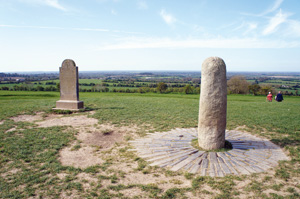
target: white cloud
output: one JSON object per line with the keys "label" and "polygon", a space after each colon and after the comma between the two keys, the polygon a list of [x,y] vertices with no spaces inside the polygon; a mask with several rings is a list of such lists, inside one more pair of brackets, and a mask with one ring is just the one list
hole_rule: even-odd
{"label": "white cloud", "polygon": [[0,24],[0,27],[13,28],[28,28],[45,29],[49,29],[66,30],[71,30],[86,31],[90,31],[103,32],[107,32],[110,30],[104,29],[88,28],[66,28],[50,26],[26,26],[12,25]]}
{"label": "white cloud", "polygon": [[160,15],[163,19],[168,25],[171,25],[177,21],[177,19],[175,17],[168,13],[163,9],[160,11]]}
{"label": "white cloud", "polygon": [[20,0],[18,1],[24,2],[30,4],[36,4],[48,6],[64,11],[66,11],[68,10],[57,1],[59,0]]}
{"label": "white cloud", "polygon": [[156,38],[134,37],[129,38],[124,38],[118,43],[100,47],[98,50],[109,50],[132,49],[151,49],[156,48],[160,49],[169,48],[175,49],[194,48],[229,48],[227,49],[236,48],[291,48],[300,47],[300,41],[294,42],[289,42],[278,40],[259,40],[255,38],[224,38],[206,39],[208,40],[200,39],[175,40],[168,38]]}
{"label": "white cloud", "polygon": [[26,28],[43,29],[49,29],[64,30],[68,30],[83,31],[87,31],[102,32],[119,33],[124,34],[128,34],[133,35],[131,34],[137,35],[141,35],[145,33],[139,32],[134,32],[118,30],[101,29],[99,28],[67,28],[51,26],[26,26],[14,25],[0,24],[0,28]]}
{"label": "white cloud", "polygon": [[264,16],[277,10],[283,2],[285,0],[275,0],[272,6],[271,6],[261,13],[260,14],[246,13],[242,13],[240,14],[246,15],[259,17]]}
{"label": "white cloud", "polygon": [[117,15],[117,13],[113,8],[111,11],[111,14],[116,15]]}
{"label": "white cloud", "polygon": [[247,29],[243,34],[245,35],[253,31],[257,28],[257,23],[248,23],[247,25]]}
{"label": "white cloud", "polygon": [[288,36],[299,37],[300,37],[300,22],[295,20],[288,20],[287,22],[289,26],[288,28],[288,32],[287,30],[286,33]]}
{"label": "white cloud", "polygon": [[149,8],[148,7],[148,6],[146,2],[142,0],[139,0],[137,3],[138,9],[144,10]]}
{"label": "white cloud", "polygon": [[58,1],[59,0],[45,0],[45,4],[47,5],[61,10],[66,11],[66,8],[59,4]]}
{"label": "white cloud", "polygon": [[278,9],[283,2],[285,0],[275,0],[274,4],[269,8],[259,15],[261,16],[265,15],[269,13],[273,12]]}
{"label": "white cloud", "polygon": [[206,29],[204,27],[197,25],[193,25],[192,27],[193,31],[198,32],[202,32]]}
{"label": "white cloud", "polygon": [[255,22],[247,22],[243,21],[239,26],[233,29],[233,31],[239,31],[237,30],[244,31],[243,34],[244,35],[248,35],[246,34],[250,33],[256,29],[257,29],[258,24]]}
{"label": "white cloud", "polygon": [[277,30],[279,25],[286,22],[288,17],[292,14],[286,13],[282,13],[281,8],[280,10],[274,17],[270,18],[269,22],[267,26],[263,31],[263,35],[268,35],[276,31]]}

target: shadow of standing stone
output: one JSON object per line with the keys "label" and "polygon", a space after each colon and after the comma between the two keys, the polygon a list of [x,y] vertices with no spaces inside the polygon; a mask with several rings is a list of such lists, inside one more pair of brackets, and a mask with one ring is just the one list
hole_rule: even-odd
{"label": "shadow of standing stone", "polygon": [[79,101],[79,94],[78,73],[78,68],[73,60],[69,59],[65,59],[67,60],[64,60],[61,67],[59,68],[60,72],[59,78],[60,80],[60,100],[56,102],[56,106],[55,110],[74,110],[76,111],[84,108],[84,104],[83,101]]}

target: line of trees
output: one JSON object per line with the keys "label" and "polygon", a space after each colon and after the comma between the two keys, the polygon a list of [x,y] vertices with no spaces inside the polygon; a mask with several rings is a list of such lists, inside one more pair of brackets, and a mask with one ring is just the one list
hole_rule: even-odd
{"label": "line of trees", "polygon": [[[130,88],[122,88],[109,87],[108,84],[104,82],[100,84],[89,83],[88,86],[92,86],[92,88],[88,88],[80,87],[79,90],[81,92],[109,92],[132,93],[173,93],[196,94],[200,94],[200,88],[198,84],[194,85],[190,84],[176,84],[177,88],[172,84],[161,82],[157,83],[147,84],[144,86],[128,89]],[[268,84],[259,85],[256,81],[251,84],[246,80],[244,76],[232,76],[227,82],[227,90],[228,94],[244,94],[263,95],[267,95],[269,91],[275,94],[277,89]],[[17,84],[12,87],[4,86],[0,87],[0,90],[23,91],[59,91],[60,84],[58,83],[50,82],[45,85],[37,84]],[[282,94],[289,95],[298,95],[298,84],[295,87],[295,92],[290,92],[286,91]],[[280,89],[280,87],[276,88]]]}
{"label": "line of trees", "polygon": [[59,89],[56,84],[56,86],[40,86],[40,85],[35,87],[31,85],[15,85],[11,88],[10,88],[6,86],[0,87],[0,90],[4,90],[17,91],[59,91]]}
{"label": "line of trees", "polygon": [[[136,89],[122,88],[113,88],[105,87],[100,85],[96,85],[91,88],[85,88],[83,87],[79,88],[80,93],[81,92],[109,92],[130,93],[174,93],[195,94],[199,94],[200,92],[200,87],[195,88],[189,84],[188,84],[183,87],[176,88],[170,87],[165,83],[161,82],[156,85],[158,86],[153,88],[147,87],[140,87]],[[14,85],[14,86],[10,88],[6,86],[0,87],[0,90],[21,91],[59,91],[59,83],[55,85],[57,86],[44,86],[40,85],[36,86],[30,85],[23,84],[25,85]]]}
{"label": "line of trees", "polygon": [[178,88],[168,87],[169,86],[165,83],[161,82],[156,85],[158,86],[154,88],[146,87],[140,87],[136,89],[122,88],[112,88],[104,87],[97,85],[90,89],[82,88],[80,88],[80,92],[110,92],[129,93],[175,93],[194,94],[200,94],[200,87],[198,87],[196,88],[188,84],[183,87]]}
{"label": "line of trees", "polygon": [[[269,93],[267,92],[272,92],[274,94],[276,93],[276,89],[269,84],[266,84],[260,85],[256,82],[255,82],[252,84],[248,83],[245,78],[244,76],[234,76],[230,78],[227,83],[228,94],[245,94],[262,95],[266,95]],[[298,95],[298,91],[299,90],[295,89],[295,93],[286,91],[282,94],[289,95]]]}

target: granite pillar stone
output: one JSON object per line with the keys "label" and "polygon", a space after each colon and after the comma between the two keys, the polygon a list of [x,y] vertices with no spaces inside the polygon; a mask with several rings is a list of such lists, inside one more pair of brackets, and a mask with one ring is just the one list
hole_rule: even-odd
{"label": "granite pillar stone", "polygon": [[199,109],[198,137],[199,146],[205,150],[210,150],[223,148],[225,145],[226,114],[227,110],[227,87],[226,70],[226,66],[224,62],[221,58],[215,57],[210,57],[205,60],[202,65],[201,74],[201,89]]}

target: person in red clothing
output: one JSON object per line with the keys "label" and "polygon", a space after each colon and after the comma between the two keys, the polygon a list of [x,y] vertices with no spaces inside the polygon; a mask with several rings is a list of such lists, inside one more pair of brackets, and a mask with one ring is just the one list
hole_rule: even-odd
{"label": "person in red clothing", "polygon": [[272,102],[272,93],[270,91],[269,94],[267,96],[267,100],[268,102]]}

